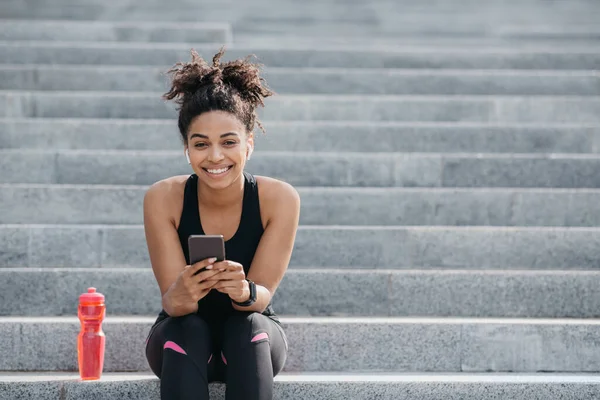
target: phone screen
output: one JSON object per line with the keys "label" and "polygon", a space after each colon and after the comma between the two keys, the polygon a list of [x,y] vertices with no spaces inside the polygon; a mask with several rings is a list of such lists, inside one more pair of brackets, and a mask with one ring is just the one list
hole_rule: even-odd
{"label": "phone screen", "polygon": [[225,260],[225,250],[224,239],[222,235],[190,235],[188,239],[188,246],[190,265],[208,258],[216,257],[218,262]]}

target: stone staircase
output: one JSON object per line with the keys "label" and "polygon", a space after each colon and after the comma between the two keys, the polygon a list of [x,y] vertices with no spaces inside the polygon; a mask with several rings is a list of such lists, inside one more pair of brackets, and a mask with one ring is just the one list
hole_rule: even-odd
{"label": "stone staircase", "polygon": [[[297,187],[302,199],[301,222],[290,267],[273,301],[291,342],[285,371],[275,379],[277,399],[600,399],[600,186],[600,4],[596,1],[476,0],[277,1],[158,1],[4,0],[0,8],[0,142],[0,337],[0,399],[159,399],[159,381],[150,372],[143,351],[145,337],[160,308],[160,293],[149,264],[142,224],[142,198],[148,185],[167,176],[190,173],[179,142],[174,109],[160,99],[167,82],[164,72],[177,61],[188,60],[190,47],[210,58],[222,44],[228,44],[227,60],[255,53],[265,65],[265,78],[279,95],[269,99],[261,117],[269,133],[257,136],[257,148],[248,171],[284,179]],[[98,382],[78,382],[76,348],[78,295],[91,285],[107,296],[105,376]],[[224,399],[224,385],[211,384],[211,398]]]}

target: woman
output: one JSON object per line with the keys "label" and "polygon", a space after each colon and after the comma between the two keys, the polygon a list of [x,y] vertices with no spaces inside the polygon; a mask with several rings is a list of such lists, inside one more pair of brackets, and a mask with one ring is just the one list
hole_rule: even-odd
{"label": "woman", "polygon": [[[193,49],[191,63],[177,63],[171,71],[172,87],[163,97],[179,104],[178,126],[184,143],[184,153],[194,173],[190,175],[169,177],[152,185],[144,197],[144,221],[147,244],[153,271],[161,291],[163,308],[148,335],[146,355],[152,371],[160,378],[161,399],[209,399],[208,382],[226,382],[226,399],[272,399],[273,377],[281,371],[286,360],[288,347],[285,334],[271,306],[271,300],[288,266],[298,225],[300,201],[297,191],[289,184],[268,177],[254,176],[243,170],[253,150],[255,124],[262,128],[255,109],[264,105],[263,99],[273,94],[264,84],[257,66],[243,59],[221,64],[222,48],[209,66]],[[225,238],[226,260],[221,262],[209,259],[190,265],[187,240],[191,234],[220,234]]]}

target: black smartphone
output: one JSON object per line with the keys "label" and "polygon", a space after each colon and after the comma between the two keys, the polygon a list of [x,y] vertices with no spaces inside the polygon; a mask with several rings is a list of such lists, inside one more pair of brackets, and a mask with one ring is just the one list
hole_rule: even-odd
{"label": "black smartphone", "polygon": [[[225,260],[225,247],[223,235],[190,235],[188,238],[188,249],[190,265],[208,258],[216,257],[218,262]],[[203,267],[198,273],[204,271]]]}

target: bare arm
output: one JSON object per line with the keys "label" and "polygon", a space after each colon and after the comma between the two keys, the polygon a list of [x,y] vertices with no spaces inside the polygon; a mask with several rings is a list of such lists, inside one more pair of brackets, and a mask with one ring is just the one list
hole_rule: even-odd
{"label": "bare arm", "polygon": [[[288,267],[292,252],[299,220],[300,204],[300,198],[297,192],[290,184],[278,182],[269,190],[273,190],[266,197],[270,198],[267,209],[270,210],[268,222],[256,252],[250,269],[247,278],[255,282],[257,291],[257,301],[249,307],[241,307],[233,303],[233,307],[238,310],[263,312],[273,297]],[[244,300],[249,297],[249,291]]]}
{"label": "bare arm", "polygon": [[196,312],[198,308],[197,301],[206,295],[214,283],[212,282],[200,283],[205,279],[214,275],[217,271],[205,271],[195,276],[193,274],[201,268],[208,265],[208,262],[200,262],[187,267],[174,221],[169,215],[169,210],[172,210],[173,197],[173,182],[160,181],[149,188],[144,198],[144,223],[146,240],[153,271],[161,292],[163,309],[171,316],[178,316]]}

